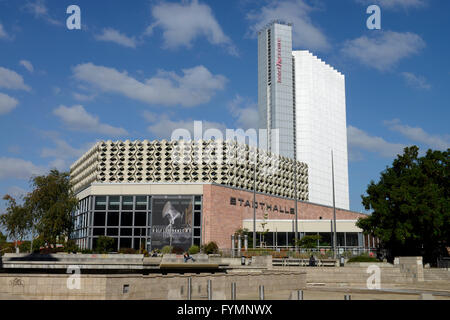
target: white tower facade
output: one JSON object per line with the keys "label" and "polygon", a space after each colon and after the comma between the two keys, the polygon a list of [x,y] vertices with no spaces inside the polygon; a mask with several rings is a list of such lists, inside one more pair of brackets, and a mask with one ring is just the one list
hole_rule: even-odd
{"label": "white tower facade", "polygon": [[267,129],[267,137],[263,137],[265,141],[260,141],[260,146],[265,149],[273,153],[289,158],[294,159],[294,154],[293,87],[292,60],[292,26],[283,22],[277,21],[269,24],[262,30],[258,33],[258,95],[259,117],[259,128],[263,129]]}
{"label": "white tower facade", "polygon": [[295,116],[297,160],[307,164],[309,176],[309,202],[332,206],[333,200],[332,183],[331,150],[333,150],[335,183],[335,191],[336,207],[349,210],[348,164],[346,114],[345,76],[308,51],[293,51],[295,84]]}

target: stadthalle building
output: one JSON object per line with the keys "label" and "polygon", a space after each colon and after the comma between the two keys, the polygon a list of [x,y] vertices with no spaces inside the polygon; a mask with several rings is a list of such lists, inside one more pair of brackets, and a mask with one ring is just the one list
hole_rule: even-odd
{"label": "stadthalle building", "polygon": [[[315,106],[309,107],[307,101],[296,108],[296,93],[300,78],[285,87],[281,86],[303,73],[292,69],[293,61],[297,69],[303,66],[294,60],[300,61],[299,53],[291,55],[290,25],[274,22],[266,27],[259,36],[259,92],[264,87],[265,94],[259,93],[261,127],[268,130],[268,146],[258,148],[232,141],[210,140],[100,141],[71,166],[71,180],[80,205],[73,215],[75,229],[71,236],[81,248],[95,249],[99,236],[113,237],[116,249],[127,248],[154,250],[169,245],[185,250],[192,245],[202,245],[214,240],[222,250],[232,248],[231,237],[239,229],[253,230],[255,212],[258,247],[286,248],[294,246],[295,232],[295,199],[297,199],[298,227],[299,236],[317,234],[321,236],[319,247],[332,247],[333,208],[326,200],[332,185],[326,187],[329,164],[315,161],[330,151],[321,144],[316,148],[310,144],[316,141],[311,136],[321,127],[301,132],[303,118],[297,113],[307,110],[308,119],[314,119]],[[334,130],[338,136],[327,139],[333,141],[337,156],[336,221],[337,245],[342,248],[365,248],[374,246],[373,239],[365,236],[355,224],[358,218],[365,215],[348,210],[347,151],[339,130]],[[339,97],[335,87],[342,89],[341,77],[336,74],[337,80],[321,81],[323,85],[333,87],[332,94]],[[280,154],[272,153],[273,129],[279,129]],[[320,90],[315,86],[310,95],[326,95],[327,88]],[[333,122],[338,129],[345,123],[345,101],[344,116]],[[324,72],[334,76],[336,72],[324,65]],[[342,99],[337,107],[331,103],[329,107],[342,111]],[[276,87],[273,93],[266,89],[267,85]],[[274,69],[263,68],[264,60]],[[305,52],[305,61],[310,61],[312,56]],[[275,55],[277,61],[272,62],[270,55]],[[305,62],[304,67],[311,69],[309,62]],[[290,60],[289,65],[281,62],[286,59]],[[311,173],[314,186],[311,190]],[[264,238],[259,236],[264,230]]]}

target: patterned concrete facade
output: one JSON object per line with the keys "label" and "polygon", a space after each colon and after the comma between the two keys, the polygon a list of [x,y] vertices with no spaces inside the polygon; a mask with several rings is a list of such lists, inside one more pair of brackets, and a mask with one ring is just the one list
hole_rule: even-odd
{"label": "patterned concrete facade", "polygon": [[[71,179],[74,185],[74,189],[77,193],[93,183],[202,183],[209,182],[249,190],[253,190],[256,166],[256,191],[273,195],[294,198],[295,194],[294,177],[295,168],[293,160],[262,151],[234,141],[184,141],[180,140],[170,141],[128,141],[102,141],[97,143],[77,161],[71,167]],[[308,167],[304,164],[297,161],[297,180],[298,200],[308,200]],[[255,167],[255,157],[258,161]]]}

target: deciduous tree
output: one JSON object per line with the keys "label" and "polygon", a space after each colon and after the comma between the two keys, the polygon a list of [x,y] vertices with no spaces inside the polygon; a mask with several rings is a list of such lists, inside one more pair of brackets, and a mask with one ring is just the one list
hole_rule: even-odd
{"label": "deciduous tree", "polygon": [[392,166],[383,171],[378,182],[371,181],[362,200],[364,207],[373,212],[366,218],[360,218],[357,224],[365,233],[373,235],[380,239],[382,247],[388,250],[388,257],[391,261],[395,256],[416,255],[423,255],[425,261],[434,263],[450,244],[450,203],[449,156],[450,148],[443,152],[428,150],[425,156],[419,157],[419,149],[415,146],[404,148],[404,153],[394,160]]}

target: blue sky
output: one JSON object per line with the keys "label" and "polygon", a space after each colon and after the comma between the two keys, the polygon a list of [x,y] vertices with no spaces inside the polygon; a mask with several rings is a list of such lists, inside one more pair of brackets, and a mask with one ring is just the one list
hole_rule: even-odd
{"label": "blue sky", "polygon": [[[362,211],[361,197],[371,179],[377,180],[381,172],[405,146],[416,144],[423,150],[430,148],[443,150],[449,147],[450,45],[448,41],[450,2],[446,0],[367,0],[201,1],[131,1],[0,0],[0,194],[20,195],[29,190],[29,180],[32,175],[44,173],[54,167],[64,171],[98,139],[152,139],[169,138],[173,129],[192,126],[192,120],[203,120],[206,127],[229,128],[255,128],[257,117],[257,41],[255,31],[274,17],[293,22],[294,49],[308,49],[346,75],[350,200],[351,210]],[[382,30],[368,30],[366,9],[371,3],[381,6]],[[66,8],[74,3],[81,8],[81,30],[68,30]]]}

